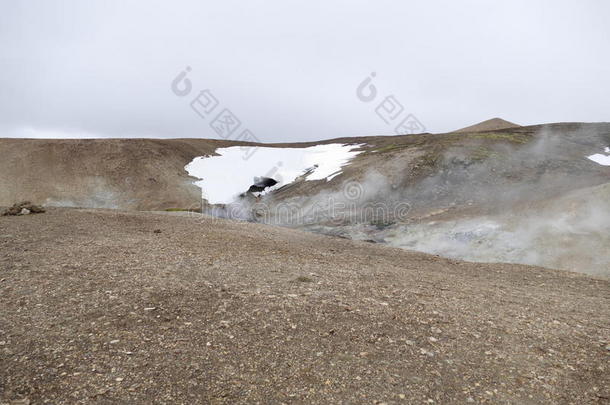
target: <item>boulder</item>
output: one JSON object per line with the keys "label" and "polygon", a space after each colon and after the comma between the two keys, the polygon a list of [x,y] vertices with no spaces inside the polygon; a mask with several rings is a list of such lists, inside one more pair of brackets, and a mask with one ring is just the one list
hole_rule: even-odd
{"label": "boulder", "polygon": [[40,213],[44,213],[45,209],[42,206],[33,204],[28,201],[22,201],[24,202],[14,204],[14,205],[4,211],[2,215],[7,216],[13,216],[33,214]]}

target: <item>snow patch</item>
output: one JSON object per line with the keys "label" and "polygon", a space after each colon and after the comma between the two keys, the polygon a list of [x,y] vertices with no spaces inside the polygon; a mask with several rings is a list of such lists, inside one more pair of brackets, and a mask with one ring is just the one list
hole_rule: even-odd
{"label": "snow patch", "polygon": [[303,148],[291,148],[257,147],[252,154],[249,147],[236,146],[216,149],[216,153],[220,156],[203,156],[194,158],[185,168],[189,175],[201,179],[193,183],[202,189],[202,197],[212,204],[229,204],[240,194],[248,190],[254,181],[254,177],[264,176],[275,179],[278,183],[273,188],[275,189],[292,182],[307,172],[306,180],[330,180],[341,173],[341,168],[362,151],[353,151],[363,145],[326,144]]}
{"label": "snow patch", "polygon": [[[606,166],[610,166],[610,155],[600,154],[594,154],[587,157],[588,159],[593,161],[601,165]],[[610,147],[606,147],[604,150],[605,153],[610,153]]]}

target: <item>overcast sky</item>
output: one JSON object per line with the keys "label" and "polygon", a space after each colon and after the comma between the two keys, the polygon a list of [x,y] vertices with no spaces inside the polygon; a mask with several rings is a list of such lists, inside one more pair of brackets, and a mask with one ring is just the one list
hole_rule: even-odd
{"label": "overcast sky", "polygon": [[[0,0],[0,136],[55,137],[171,137],[238,138],[246,128],[262,142],[327,139],[335,137],[394,133],[397,120],[386,123],[375,110],[390,95],[401,104],[389,115],[415,116],[428,132],[447,132],[496,116],[524,125],[560,121],[610,121],[610,2],[605,0],[573,1],[443,1],[323,0],[108,1]],[[242,125],[216,133],[210,125],[227,108]],[[372,72],[376,98],[367,102],[357,96],[357,88]],[[175,95],[171,83],[188,65],[190,90],[184,80],[175,87],[187,95]],[[189,104],[198,99],[198,115]],[[198,98],[205,89],[213,98]]]}

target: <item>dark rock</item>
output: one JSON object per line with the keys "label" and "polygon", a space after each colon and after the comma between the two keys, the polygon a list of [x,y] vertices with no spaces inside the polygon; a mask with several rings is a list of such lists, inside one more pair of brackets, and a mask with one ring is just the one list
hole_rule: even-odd
{"label": "dark rock", "polygon": [[23,201],[23,202],[15,204],[6,210],[4,211],[2,215],[7,216],[14,216],[30,214],[43,213],[46,211],[42,206],[33,204],[28,201]]}

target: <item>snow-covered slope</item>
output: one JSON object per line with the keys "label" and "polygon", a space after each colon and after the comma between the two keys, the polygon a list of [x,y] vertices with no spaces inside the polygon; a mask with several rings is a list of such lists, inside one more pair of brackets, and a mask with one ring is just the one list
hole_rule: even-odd
{"label": "snow-covered slope", "polygon": [[237,146],[216,149],[217,156],[205,156],[197,157],[184,168],[191,176],[201,179],[194,183],[202,189],[202,197],[212,204],[229,204],[240,194],[246,191],[254,181],[254,177],[270,177],[278,182],[273,188],[278,188],[292,182],[299,177],[307,173],[307,180],[329,180],[341,173],[341,168],[361,151],[356,151],[361,145],[326,144],[303,148],[293,148]]}
{"label": "snow-covered slope", "polygon": [[610,147],[606,147],[604,150],[605,154],[595,154],[588,156],[588,160],[589,159],[601,165],[606,166],[610,166]]}

